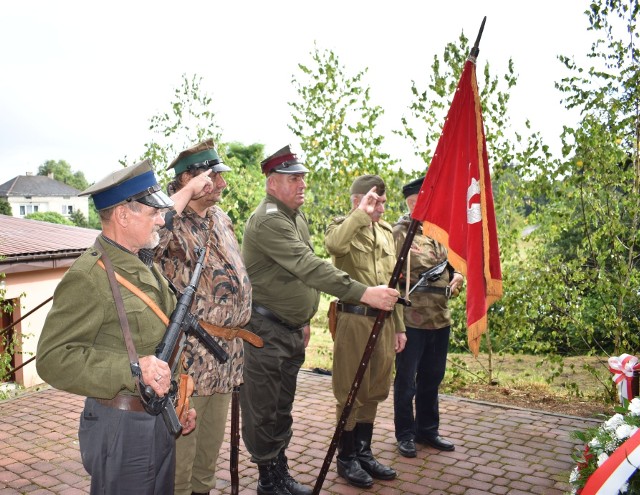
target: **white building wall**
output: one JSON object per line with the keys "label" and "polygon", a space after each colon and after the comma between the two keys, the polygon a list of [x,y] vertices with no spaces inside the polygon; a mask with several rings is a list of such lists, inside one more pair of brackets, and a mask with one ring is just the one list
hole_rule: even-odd
{"label": "white building wall", "polygon": [[[55,212],[61,214],[67,218],[71,215],[67,212],[70,205],[73,211],[80,210],[88,221],[89,215],[88,198],[75,196],[64,197],[38,196],[31,197],[9,197],[8,201],[12,209],[12,216],[22,218],[28,213],[33,212],[36,205],[38,212]],[[21,214],[20,205],[25,207],[25,214]]]}

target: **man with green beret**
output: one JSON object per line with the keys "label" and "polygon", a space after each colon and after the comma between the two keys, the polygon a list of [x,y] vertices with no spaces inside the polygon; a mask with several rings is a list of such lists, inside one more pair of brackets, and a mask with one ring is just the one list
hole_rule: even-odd
{"label": "man with green beret", "polygon": [[289,473],[286,453],[292,434],[292,411],[298,372],[303,363],[310,334],[310,320],[317,310],[321,291],[379,308],[389,309],[396,303],[398,292],[385,286],[370,287],[354,280],[314,253],[306,218],[300,209],[305,200],[307,167],[287,145],[261,162],[262,171],[266,176],[266,195],[247,221],[242,247],[243,255],[253,290],[253,303],[251,319],[247,327],[263,338],[264,348],[245,347],[245,365],[244,384],[241,388],[242,432],[245,445],[259,469],[258,494],[304,495],[313,493],[311,489],[295,481]]}
{"label": "man with green beret", "polygon": [[[156,266],[144,264],[138,257],[139,251],[156,246],[159,239],[158,231],[164,224],[162,212],[174,204],[160,189],[149,161],[145,160],[134,166],[120,169],[84,191],[81,195],[91,195],[100,216],[102,228],[94,247],[90,248],[75,261],[56,288],[52,307],[47,316],[37,348],[37,371],[44,380],[56,388],[87,397],[81,417],[78,436],[83,465],[91,477],[91,494],[146,494],[173,493],[175,458],[175,439],[169,432],[161,416],[146,413],[138,391],[148,385],[160,397],[168,393],[172,377],[169,365],[155,357],[155,351],[166,331],[165,324],[142,299],[116,282],[110,283],[108,273],[114,272],[139,289],[167,314],[172,314],[177,298]],[[191,410],[183,429],[184,435],[195,428],[195,411]],[[198,193],[207,185],[203,179],[177,198]],[[122,304],[122,319],[115,307]]]}
{"label": "man with green beret", "polygon": [[[371,448],[372,435],[378,404],[386,399],[390,389],[395,353],[403,351],[406,339],[401,306],[381,308],[390,312],[383,326],[366,371],[361,381],[357,397],[340,438],[337,460],[337,473],[351,484],[365,489],[373,485],[373,478],[385,480],[395,479],[396,473],[393,469],[378,462],[373,455]],[[336,267],[346,272],[354,279],[366,285],[377,285],[390,281],[396,262],[396,250],[391,226],[382,220],[386,199],[385,183],[378,175],[364,175],[355,179],[350,189],[352,209],[347,216],[334,219],[327,229],[325,237],[325,246],[330,254]],[[337,304],[337,324],[334,345],[332,384],[337,403],[336,414],[340,418],[379,311],[350,298],[347,294]]]}
{"label": "man with green beret", "polygon": [[[223,191],[227,185],[223,173],[232,170],[220,159],[212,139],[208,139],[181,152],[167,168],[176,172],[169,189],[179,192],[200,176],[208,174],[213,184],[211,191],[194,197],[182,208],[176,208],[165,216],[166,227],[160,230],[160,242],[155,251],[155,259],[168,279],[182,292],[188,286],[197,257],[195,248],[209,247],[191,311],[202,321],[218,327],[233,328],[244,326],[249,320],[251,312],[251,287],[230,217],[217,205],[221,200]],[[216,487],[216,464],[223,439],[233,388],[242,384],[244,359],[242,340],[237,337],[230,340],[213,337],[230,357],[225,363],[219,362],[196,337],[188,336],[183,353],[186,374],[191,376],[195,385],[191,402],[197,411],[198,425],[194,432],[176,439],[176,460],[175,495],[206,494]]]}
{"label": "man with green beret", "polygon": [[[417,455],[415,442],[422,443],[443,451],[454,451],[454,443],[439,435],[439,421],[438,388],[445,374],[450,332],[452,322],[448,302],[449,298],[457,295],[463,283],[463,275],[454,271],[447,261],[447,248],[424,234],[419,224],[408,256],[409,274],[405,266],[403,273],[410,285],[411,297],[411,306],[404,309],[404,320],[407,336],[407,346],[396,358],[396,373],[394,383],[394,421],[399,453],[405,457],[413,457]],[[424,176],[407,183],[402,190],[409,212],[400,218],[392,229],[399,251],[405,240],[411,219],[410,215],[416,204],[424,180]],[[437,267],[436,272],[426,280],[421,274]]]}

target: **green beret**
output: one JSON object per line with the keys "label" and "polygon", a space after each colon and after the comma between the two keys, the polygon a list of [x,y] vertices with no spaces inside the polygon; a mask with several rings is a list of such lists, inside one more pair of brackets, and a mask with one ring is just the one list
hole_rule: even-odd
{"label": "green beret", "polygon": [[200,168],[212,169],[213,172],[224,172],[232,170],[222,162],[215,148],[213,140],[210,138],[192,147],[181,152],[166,169],[169,170],[173,168],[176,176],[188,170],[192,170]]}
{"label": "green beret", "polygon": [[367,174],[359,177],[355,179],[351,187],[350,192],[352,194],[365,194],[369,192],[375,185],[376,189],[376,193],[381,196],[385,194],[386,188],[384,181],[379,176],[375,175],[371,175]]}

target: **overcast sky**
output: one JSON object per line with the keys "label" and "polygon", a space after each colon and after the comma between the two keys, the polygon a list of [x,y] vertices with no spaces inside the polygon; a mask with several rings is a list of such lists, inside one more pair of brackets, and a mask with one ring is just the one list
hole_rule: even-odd
{"label": "overcast sky", "polygon": [[433,56],[442,54],[445,44],[456,40],[462,30],[473,42],[484,16],[488,17],[480,47],[478,72],[488,59],[494,72],[504,71],[509,57],[513,58],[519,79],[512,98],[512,122],[530,120],[557,151],[562,124],[574,125],[576,117],[563,110],[555,84],[565,73],[556,55],[563,54],[583,60],[591,42],[584,13],[589,0],[539,0],[535,2],[491,1],[396,1],[324,0],[316,3],[302,0],[161,1],[115,0],[107,2],[51,0],[3,1],[0,27],[0,183],[28,172],[34,173],[45,160],[66,160],[74,170],[82,170],[92,183],[118,167],[119,158],[139,156],[152,137],[148,130],[150,116],[166,111],[183,74],[201,76],[203,88],[213,99],[213,106],[225,141],[262,142],[270,153],[288,143],[297,144],[286,127],[290,123],[288,102],[296,97],[290,82],[299,62],[309,62],[313,45],[334,50],[350,74],[369,67],[365,83],[371,87],[372,102],[386,109],[380,130],[388,137],[385,150],[411,167],[410,145],[391,135],[411,101],[411,80],[426,88]]}

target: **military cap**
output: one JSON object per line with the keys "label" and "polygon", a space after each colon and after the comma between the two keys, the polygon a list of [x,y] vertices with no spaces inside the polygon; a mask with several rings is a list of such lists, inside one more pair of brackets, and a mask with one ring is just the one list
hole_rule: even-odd
{"label": "military cap", "polygon": [[352,184],[350,191],[351,194],[365,194],[369,192],[375,185],[376,188],[376,193],[381,196],[385,194],[386,188],[385,184],[382,178],[376,175],[366,174],[356,178]]}
{"label": "military cap", "polygon": [[410,196],[419,193],[421,188],[424,181],[424,176],[420,177],[404,185],[402,189],[403,194],[405,199]]}
{"label": "military cap", "polygon": [[160,188],[149,160],[147,159],[132,166],[123,168],[109,175],[80,193],[79,196],[92,195],[96,210],[101,210],[127,202],[136,201],[155,208],[168,208],[173,206],[173,202]]}
{"label": "military cap", "polygon": [[264,174],[267,175],[271,172],[290,174],[308,173],[309,171],[298,157],[291,149],[290,145],[287,145],[261,162],[261,169]]}
{"label": "military cap", "polygon": [[168,166],[166,170],[174,169],[175,175],[178,175],[188,170],[206,169],[210,169],[214,172],[224,172],[232,170],[228,166],[224,164],[220,158],[214,145],[213,139],[210,138],[192,147],[181,152]]}

